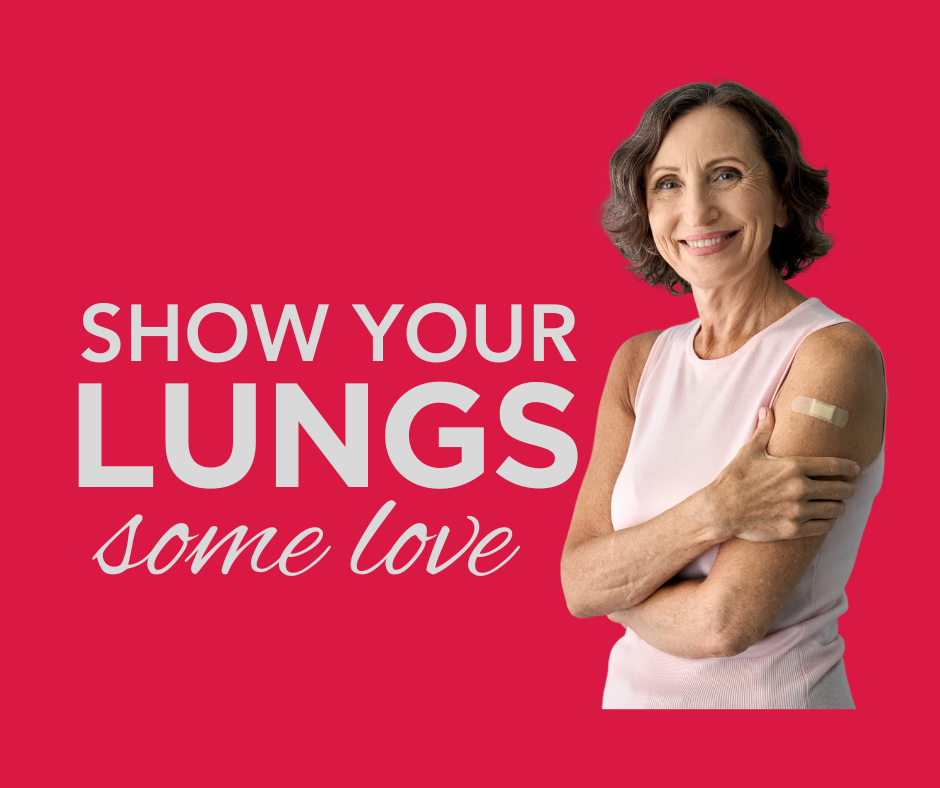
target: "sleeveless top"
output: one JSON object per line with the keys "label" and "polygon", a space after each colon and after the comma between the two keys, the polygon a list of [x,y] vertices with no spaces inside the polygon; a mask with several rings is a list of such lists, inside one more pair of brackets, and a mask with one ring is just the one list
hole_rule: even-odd
{"label": "sleeveless top", "polygon": [[[635,425],[626,459],[615,486],[611,502],[613,527],[618,531],[650,520],[711,483],[753,435],[760,406],[771,406],[803,339],[816,330],[847,321],[812,297],[760,332],[730,356],[711,360],[698,358],[692,344],[701,323],[700,319],[665,330],[655,341],[640,380],[635,400]],[[849,607],[844,589],[851,572],[866,521],[883,478],[884,443],[878,456],[857,478],[855,494],[762,641],[735,657],[690,659],[669,655],[647,644],[629,628],[612,649],[603,700],[603,708],[854,708],[842,658],[845,644],[838,633],[837,618]],[[707,577],[721,545],[708,550],[678,573],[682,579]]]}

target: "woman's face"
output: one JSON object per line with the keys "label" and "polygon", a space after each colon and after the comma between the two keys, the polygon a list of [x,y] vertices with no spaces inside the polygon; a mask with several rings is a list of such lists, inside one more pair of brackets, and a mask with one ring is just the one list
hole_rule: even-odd
{"label": "woman's face", "polygon": [[755,145],[748,123],[732,111],[706,107],[683,116],[670,127],[655,157],[645,170],[650,227],[657,249],[678,274],[698,289],[708,289],[735,282],[770,263],[769,250],[774,225],[784,226],[787,220],[786,209],[769,167]]}

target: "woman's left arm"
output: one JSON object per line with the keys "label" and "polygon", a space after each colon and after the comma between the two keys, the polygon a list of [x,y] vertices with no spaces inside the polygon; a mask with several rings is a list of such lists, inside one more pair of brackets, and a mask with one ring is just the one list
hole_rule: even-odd
{"label": "woman's left arm", "polygon": [[[705,579],[685,580],[665,585],[637,606],[610,614],[609,618],[635,631],[638,636],[657,649],[678,656],[691,658],[735,656],[762,640],[821,547],[826,536],[817,536],[768,542],[756,542],[735,538],[722,544],[709,575]],[[810,334],[802,343],[768,418],[775,419],[767,453],[773,457],[810,456],[853,458],[862,470],[878,456],[882,443],[886,393],[883,362],[876,344],[859,326],[845,322]],[[798,396],[834,405],[848,412],[849,418],[843,427],[791,409]],[[720,498],[721,476],[714,482],[714,494]]]}

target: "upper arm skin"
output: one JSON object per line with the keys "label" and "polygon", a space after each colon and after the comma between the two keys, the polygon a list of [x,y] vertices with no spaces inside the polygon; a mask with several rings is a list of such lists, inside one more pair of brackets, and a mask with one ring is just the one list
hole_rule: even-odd
{"label": "upper arm skin", "polygon": [[611,516],[611,502],[613,490],[627,454],[635,421],[634,404],[638,384],[653,344],[661,331],[651,331],[634,337],[623,343],[613,359],[600,403],[592,454],[579,493],[564,549],[566,553],[590,539],[613,531]]}
{"label": "upper arm skin", "polygon": [[[853,323],[842,323],[811,333],[802,343],[772,408],[776,421],[767,452],[774,457],[800,456],[835,457],[855,460],[862,470],[878,456],[883,440],[883,423],[886,398],[883,361],[878,347],[865,331]],[[723,543],[702,590],[707,588],[709,609],[718,612],[717,626],[726,656],[740,653],[764,637],[823,544],[825,535],[761,543],[735,538]],[[849,412],[847,424],[841,428],[815,417],[793,412],[791,405],[799,395],[820,400]]]}

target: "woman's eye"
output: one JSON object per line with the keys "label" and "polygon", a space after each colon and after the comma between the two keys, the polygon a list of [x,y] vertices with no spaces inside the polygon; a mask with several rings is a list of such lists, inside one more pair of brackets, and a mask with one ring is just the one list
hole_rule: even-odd
{"label": "woman's eye", "polygon": [[716,180],[723,181],[730,181],[735,179],[739,177],[739,173],[735,171],[724,171],[719,173]]}
{"label": "woman's eye", "polygon": [[663,190],[670,190],[678,185],[674,180],[664,180],[657,183],[657,188]]}

